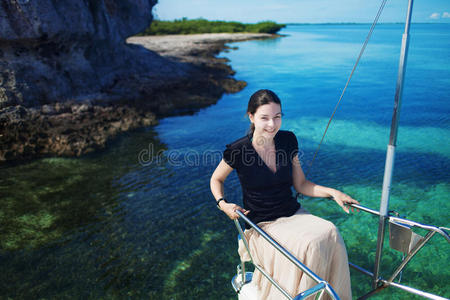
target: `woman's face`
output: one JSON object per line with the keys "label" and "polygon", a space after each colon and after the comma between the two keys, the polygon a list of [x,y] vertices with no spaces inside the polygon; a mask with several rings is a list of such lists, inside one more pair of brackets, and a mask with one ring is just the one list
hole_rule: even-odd
{"label": "woman's face", "polygon": [[249,114],[250,121],[254,124],[255,128],[254,135],[258,136],[262,136],[268,138],[273,138],[281,127],[281,116],[282,118],[281,108],[279,104],[271,102],[271,103],[260,106],[253,115]]}

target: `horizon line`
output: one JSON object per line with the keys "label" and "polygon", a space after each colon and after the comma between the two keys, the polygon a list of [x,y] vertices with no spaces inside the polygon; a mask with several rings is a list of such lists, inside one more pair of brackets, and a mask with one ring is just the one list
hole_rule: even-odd
{"label": "horizon line", "polygon": [[[372,24],[372,22],[326,22],[314,23],[310,22],[294,23],[290,22],[288,23],[282,23],[280,24],[289,25],[361,25]],[[411,22],[411,24],[450,24],[450,22]],[[376,25],[381,25],[385,24],[389,25],[390,24],[403,24],[406,22],[380,22]]]}
{"label": "horizon line", "polygon": [[[255,22],[248,23],[240,21],[226,20],[211,20],[200,17],[201,18],[196,18],[190,19],[186,17],[175,19],[168,20],[164,18],[164,20],[156,18],[153,19],[153,21],[176,21],[185,19],[188,20],[204,20],[212,22],[218,21],[223,22],[234,22],[246,24],[255,24],[263,22],[273,22],[280,25],[349,25],[356,24],[354,25],[363,24],[372,24],[372,22],[353,22],[349,21],[333,22],[288,22],[284,23],[271,20],[263,20]],[[411,24],[450,24],[450,22],[425,22],[421,21],[417,22],[412,21]],[[399,21],[395,22],[380,22],[376,24],[404,24],[404,21]]]}

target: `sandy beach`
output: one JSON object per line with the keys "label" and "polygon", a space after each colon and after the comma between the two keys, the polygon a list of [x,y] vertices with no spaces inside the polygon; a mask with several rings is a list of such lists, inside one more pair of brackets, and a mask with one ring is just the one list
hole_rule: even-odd
{"label": "sandy beach", "polygon": [[219,49],[226,43],[236,42],[248,40],[274,38],[278,36],[276,35],[263,33],[212,33],[208,34],[175,35],[147,36],[141,36],[131,37],[127,39],[128,43],[143,45],[146,48],[156,52],[162,56],[178,58],[183,60],[189,57],[194,57],[199,54],[210,53]]}

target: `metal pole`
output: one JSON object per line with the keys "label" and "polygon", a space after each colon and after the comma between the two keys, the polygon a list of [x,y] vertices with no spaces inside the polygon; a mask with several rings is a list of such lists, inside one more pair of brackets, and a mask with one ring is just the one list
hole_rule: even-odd
{"label": "metal pole", "polygon": [[383,184],[382,195],[380,203],[380,214],[375,262],[373,276],[373,288],[376,288],[378,283],[379,271],[385,233],[386,222],[388,215],[388,211],[391,185],[394,163],[395,151],[397,136],[402,94],[403,90],[404,80],[408,50],[409,40],[409,31],[413,5],[413,0],[409,0],[406,20],[405,25],[405,30],[402,39],[402,43],[399,63],[398,76],[396,88],[395,101],[393,115],[391,125],[390,137],[387,151]]}

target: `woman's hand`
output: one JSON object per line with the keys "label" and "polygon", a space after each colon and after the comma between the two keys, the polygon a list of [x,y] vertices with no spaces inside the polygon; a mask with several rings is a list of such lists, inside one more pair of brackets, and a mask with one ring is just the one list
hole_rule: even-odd
{"label": "woman's hand", "polygon": [[222,201],[219,204],[220,209],[231,219],[234,220],[239,218],[239,215],[235,212],[238,210],[245,214],[246,216],[249,212],[249,211],[242,208],[240,206],[233,203],[229,203]]}
{"label": "woman's hand", "polygon": [[[347,213],[349,213],[349,210],[348,205],[351,204],[359,204],[359,202],[352,198],[348,195],[337,190],[334,190],[332,194],[331,195],[332,199],[336,201],[339,206]],[[355,208],[351,207],[352,212],[354,212]]]}

